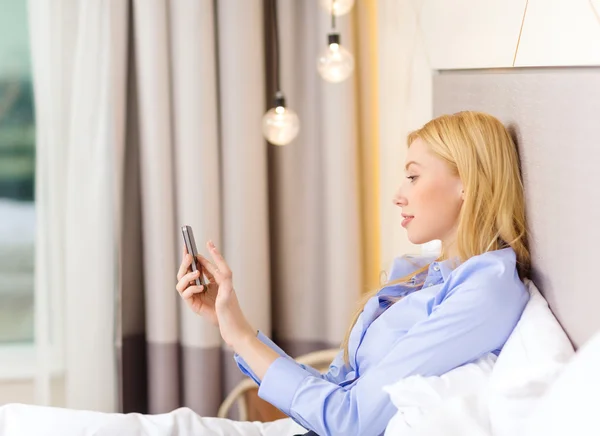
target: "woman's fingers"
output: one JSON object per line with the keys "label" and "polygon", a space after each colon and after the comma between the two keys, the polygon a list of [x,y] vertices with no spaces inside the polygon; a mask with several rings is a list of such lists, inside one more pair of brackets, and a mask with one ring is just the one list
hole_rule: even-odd
{"label": "woman's fingers", "polygon": [[198,276],[198,271],[194,271],[196,272],[191,272],[182,276],[179,280],[176,286],[177,292],[182,293],[189,285],[189,283],[196,279]]}
{"label": "woman's fingers", "polygon": [[209,261],[201,255],[199,253],[197,256],[197,260],[203,268],[202,269],[203,272],[209,281],[215,281],[214,275],[209,271],[207,267],[205,267],[205,264],[208,263],[210,264],[210,261]]}
{"label": "woman's fingers", "polygon": [[213,279],[217,276],[219,272],[216,266],[213,264],[207,259],[201,255],[198,255],[198,260],[203,268],[205,274],[209,280]]}
{"label": "woman's fingers", "polygon": [[[213,243],[210,241],[206,244],[215,263],[211,262],[206,258],[198,253],[196,261],[202,266],[202,271],[206,276],[210,282],[214,282],[220,284],[223,279],[231,279],[232,274],[230,269],[223,257]],[[178,281],[177,288],[180,293],[184,291],[199,275],[189,271],[191,265],[194,260],[184,246],[182,252],[183,259],[178,271],[177,277]]]}
{"label": "woman's fingers", "polygon": [[191,297],[195,294],[203,292],[204,288],[204,286],[200,285],[202,286],[192,286],[186,289],[181,295],[183,299],[187,299]]}
{"label": "woman's fingers", "polygon": [[188,270],[192,263],[192,256],[188,254],[186,250],[184,248],[184,253],[183,257],[182,262],[178,271],[177,278],[179,280],[186,274]]}
{"label": "woman's fingers", "polygon": [[207,246],[212,257],[218,270],[218,273],[222,276],[231,278],[231,271],[225,260],[212,241],[207,242]]}

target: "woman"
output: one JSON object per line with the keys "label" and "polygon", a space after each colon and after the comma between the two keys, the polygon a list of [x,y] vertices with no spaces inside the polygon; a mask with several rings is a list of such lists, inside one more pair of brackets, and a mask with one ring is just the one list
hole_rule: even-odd
{"label": "woman", "polygon": [[392,200],[402,211],[402,226],[406,228],[409,239],[414,245],[441,239],[443,253],[432,262],[406,257],[395,260],[387,285],[368,295],[353,321],[337,357],[324,376],[311,368],[298,364],[261,333],[256,331],[245,318],[235,293],[231,270],[213,243],[206,244],[214,262],[197,256],[210,283],[206,289],[192,285],[197,273],[189,272],[192,259],[186,252],[179,270],[177,289],[192,310],[219,327],[223,339],[236,353],[235,358],[241,370],[259,384],[259,396],[277,407],[304,427],[319,435],[374,435],[382,433],[396,410],[382,387],[410,375],[440,375],[490,352],[499,353],[518,320],[528,300],[528,294],[522,280],[527,274],[530,263],[527,240],[523,190],[516,147],[506,129],[496,118],[483,113],[463,112],[436,118],[409,135],[407,159],[405,165],[406,179]]}

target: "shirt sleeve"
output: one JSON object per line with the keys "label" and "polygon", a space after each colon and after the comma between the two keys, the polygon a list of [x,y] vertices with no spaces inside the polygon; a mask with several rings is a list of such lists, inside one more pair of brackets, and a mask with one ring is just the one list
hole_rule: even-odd
{"label": "shirt sleeve", "polygon": [[[383,387],[410,375],[419,374],[425,376],[440,375],[462,365],[475,360],[486,353],[501,347],[516,324],[520,311],[515,320],[514,304],[518,295],[507,296],[497,285],[486,288],[472,283],[460,283],[448,292],[446,299],[434,308],[427,319],[417,323],[391,346],[386,356],[360,376],[355,384],[343,387],[317,377],[285,358],[279,358],[268,368],[259,390],[259,396],[277,407],[305,427],[322,436],[331,435],[364,435],[381,434],[396,411]],[[519,302],[524,307],[527,297],[523,296],[524,301]]]}
{"label": "shirt sleeve", "polygon": [[[257,338],[262,342],[280,355],[282,358],[287,360],[312,376],[326,380],[332,383],[339,383],[344,380],[345,370],[343,359],[343,350],[341,350],[330,365],[327,373],[323,374],[314,368],[297,362],[287,354],[276,344],[269,338],[261,332],[259,330]],[[234,359],[242,373],[251,378],[259,385],[262,384],[260,380],[241,356],[235,353]]]}

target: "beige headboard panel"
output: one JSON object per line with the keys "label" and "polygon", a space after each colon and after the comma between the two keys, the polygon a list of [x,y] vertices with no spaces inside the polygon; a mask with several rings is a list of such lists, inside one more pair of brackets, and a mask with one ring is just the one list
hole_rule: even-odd
{"label": "beige headboard panel", "polygon": [[434,116],[466,110],[475,110],[487,112],[497,117],[513,130],[518,143],[524,180],[533,264],[533,279],[540,289],[575,346],[579,347],[600,328],[600,187],[600,68],[541,68],[533,69],[451,71],[440,72],[433,77]]}

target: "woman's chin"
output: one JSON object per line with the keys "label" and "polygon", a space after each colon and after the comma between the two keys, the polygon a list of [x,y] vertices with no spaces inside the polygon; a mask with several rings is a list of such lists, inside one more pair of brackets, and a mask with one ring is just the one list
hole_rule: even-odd
{"label": "woman's chin", "polygon": [[431,241],[432,239],[431,238],[423,237],[424,236],[417,233],[408,229],[407,230],[407,236],[409,241],[413,244],[418,245],[426,243]]}

